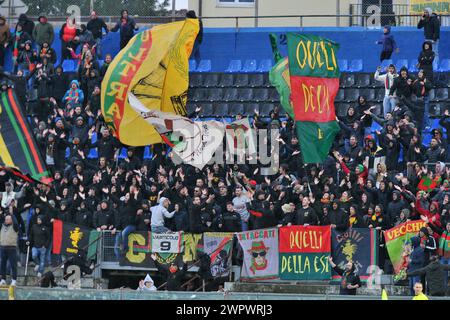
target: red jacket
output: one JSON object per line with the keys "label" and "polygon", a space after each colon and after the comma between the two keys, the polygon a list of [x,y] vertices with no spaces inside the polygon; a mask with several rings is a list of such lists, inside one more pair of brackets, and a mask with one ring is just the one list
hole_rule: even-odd
{"label": "red jacket", "polygon": [[[363,180],[364,184],[366,183],[368,176],[369,172],[367,168],[365,166],[363,171],[364,172],[362,172],[358,174],[358,179],[360,176]],[[340,162],[341,167],[345,174],[350,174],[351,172],[351,171],[344,162]]]}
{"label": "red jacket", "polygon": [[[436,208],[436,212],[434,213],[430,212],[430,211],[425,209],[422,207],[419,199],[416,199],[415,206],[417,213],[420,215],[426,216],[429,220],[429,222],[439,227],[443,227],[441,225],[439,210],[439,206],[438,202],[434,201],[432,203],[435,207]],[[434,223],[432,220],[433,216],[435,219]]]}

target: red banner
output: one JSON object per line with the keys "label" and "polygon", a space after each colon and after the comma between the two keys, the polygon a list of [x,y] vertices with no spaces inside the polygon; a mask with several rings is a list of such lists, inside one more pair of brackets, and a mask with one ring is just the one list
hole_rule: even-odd
{"label": "red banner", "polygon": [[331,252],[331,226],[291,226],[289,227],[281,227],[279,230],[279,253],[316,253]]}
{"label": "red banner", "polygon": [[300,76],[291,76],[291,85],[292,89],[291,94],[291,98],[294,106],[295,114],[295,121],[327,122],[336,120],[334,101],[335,98],[339,89],[339,78],[323,78]]}

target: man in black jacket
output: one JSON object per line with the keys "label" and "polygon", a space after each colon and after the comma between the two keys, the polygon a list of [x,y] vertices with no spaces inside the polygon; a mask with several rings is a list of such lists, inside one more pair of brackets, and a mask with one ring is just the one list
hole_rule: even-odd
{"label": "man in black jacket", "polygon": [[439,262],[439,256],[435,255],[430,258],[430,263],[426,266],[409,273],[407,273],[407,276],[425,275],[428,288],[429,294],[433,296],[444,296],[448,287],[444,281],[446,273],[450,270],[450,265],[444,265]]}
{"label": "man in black jacket", "polygon": [[[91,143],[89,147],[94,148],[98,147],[98,152],[99,158],[105,157],[107,161],[111,161],[114,159],[114,155],[116,151],[120,146],[119,141],[114,137],[110,135],[109,129],[105,127],[102,130],[102,138],[98,139],[95,143]],[[88,134],[89,138],[89,141],[93,141],[92,140],[93,131],[91,129]]]}
{"label": "man in black jacket", "polygon": [[296,215],[294,219],[294,224],[297,225],[318,225],[318,219],[317,215],[315,211],[310,205],[310,201],[309,197],[305,196],[302,201],[302,206],[301,208],[297,210]]}
{"label": "man in black jacket", "polygon": [[341,295],[356,295],[356,290],[361,287],[361,282],[359,276],[355,272],[355,264],[351,261],[347,262],[344,269],[341,268],[334,263],[331,255],[329,258],[329,262],[333,269],[342,277],[341,281],[340,292]]}
{"label": "man in black jacket", "polygon": [[96,50],[97,58],[101,60],[102,54],[102,44],[103,28],[107,34],[109,31],[108,27],[102,18],[98,17],[97,13],[94,11],[92,11],[90,20],[87,24],[87,29],[92,32],[96,45]]}
{"label": "man in black jacket", "polygon": [[440,22],[436,14],[432,12],[432,8],[426,7],[421,19],[418,24],[418,29],[424,28],[424,33],[425,41],[431,41],[433,50],[435,53],[435,57],[438,58],[438,49],[440,34]]}
{"label": "man in black jacket", "polygon": [[187,265],[185,262],[181,270],[176,263],[172,263],[168,266],[160,264],[157,260],[157,256],[154,252],[151,256],[159,272],[163,274],[166,278],[166,287],[168,291],[181,291],[182,289],[181,287],[183,278],[187,270]]}
{"label": "man in black jacket", "polygon": [[240,216],[234,209],[233,203],[230,200],[226,205],[226,209],[222,214],[221,218],[221,222],[219,224],[219,228],[221,232],[240,232],[242,229],[241,222],[241,218]]}
{"label": "man in black jacket", "polygon": [[26,244],[31,245],[32,249],[32,257],[36,264],[35,271],[38,271],[37,276],[41,277],[44,272],[45,268],[45,261],[46,251],[50,244],[50,232],[48,227],[43,224],[43,217],[38,215],[37,219],[37,223],[33,225],[30,234],[30,241]]}

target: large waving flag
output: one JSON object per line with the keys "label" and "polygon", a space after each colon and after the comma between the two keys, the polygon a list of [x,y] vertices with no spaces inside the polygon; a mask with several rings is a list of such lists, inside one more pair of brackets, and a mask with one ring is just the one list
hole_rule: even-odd
{"label": "large waving flag", "polygon": [[[149,124],[153,126],[167,144],[172,147],[172,151],[179,157],[181,161],[201,169],[210,161],[218,147],[222,145],[225,129],[225,125],[217,121],[192,121],[191,119],[174,114],[160,111],[147,109],[132,93],[129,93],[129,104],[136,112],[136,114]],[[175,157],[174,161],[178,160]]]}
{"label": "large waving flag", "polygon": [[28,182],[41,182],[46,183],[51,181],[50,175],[43,160],[39,149],[34,137],[34,135],[29,126],[27,120],[22,113],[19,101],[13,89],[9,88],[5,91],[1,92],[0,97],[0,165],[2,169],[6,169],[15,176]]}
{"label": "large waving flag", "polygon": [[128,101],[128,94],[132,93],[137,96],[148,109],[164,111],[182,115],[186,114],[187,91],[189,82],[188,71],[188,60],[193,48],[194,42],[199,30],[199,23],[197,19],[187,19],[182,21],[160,25],[144,31],[134,36],[125,48],[121,50],[110,65],[102,83],[102,113],[108,126],[122,143],[133,146],[142,146],[161,142],[161,137],[150,124],[132,110]]}
{"label": "large waving flag", "polygon": [[290,81],[289,66],[288,57],[282,59],[270,70],[269,75],[269,79],[272,85],[275,87],[279,94],[280,99],[280,103],[282,107],[289,116],[294,120],[294,112],[291,100],[290,99],[291,92]]}
{"label": "large waving flag", "polygon": [[336,55],[339,45],[332,41],[321,37],[312,35],[287,33],[290,81],[291,85],[291,100],[293,104],[297,134],[299,138],[304,163],[322,163],[327,156],[336,134],[339,130],[335,113],[334,100],[339,88],[340,71],[337,62]]}

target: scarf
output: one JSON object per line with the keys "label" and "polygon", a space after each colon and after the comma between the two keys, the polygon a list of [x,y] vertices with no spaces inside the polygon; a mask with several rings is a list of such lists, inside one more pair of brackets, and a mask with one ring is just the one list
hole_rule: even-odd
{"label": "scarf", "polygon": [[446,231],[444,231],[441,236],[439,240],[438,250],[438,254],[441,256],[445,258],[450,258],[450,232]]}
{"label": "scarf", "polygon": [[18,47],[20,39],[21,36],[23,32],[21,31],[17,31],[16,34],[14,45],[13,54],[13,58],[16,59],[17,59],[18,55],[19,55],[19,51]]}
{"label": "scarf", "polygon": [[357,223],[357,217],[355,216],[350,216],[349,223],[350,223],[350,227],[355,224]]}
{"label": "scarf", "polygon": [[74,100],[79,97],[79,89],[74,89],[76,90],[70,89],[69,94],[69,100]]}

